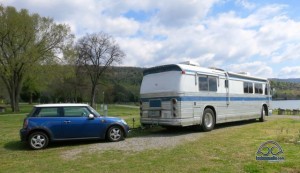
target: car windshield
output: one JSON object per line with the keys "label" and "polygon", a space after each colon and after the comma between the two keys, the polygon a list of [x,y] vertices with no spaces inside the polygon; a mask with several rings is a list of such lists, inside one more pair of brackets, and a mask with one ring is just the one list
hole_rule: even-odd
{"label": "car windshield", "polygon": [[98,117],[101,116],[99,113],[90,106],[88,107],[93,114]]}

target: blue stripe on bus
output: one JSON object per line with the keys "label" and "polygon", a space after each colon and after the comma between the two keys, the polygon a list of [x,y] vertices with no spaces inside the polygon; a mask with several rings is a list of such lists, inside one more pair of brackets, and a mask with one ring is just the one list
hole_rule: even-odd
{"label": "blue stripe on bus", "polygon": [[[227,101],[228,98],[226,97],[217,97],[199,96],[183,96],[181,97],[164,97],[146,98],[141,98],[141,101],[144,102],[148,102],[150,100],[156,100],[158,99],[162,101],[170,101],[170,100],[175,98],[176,99],[179,101]],[[266,101],[270,98],[266,97],[230,97],[230,101]]]}

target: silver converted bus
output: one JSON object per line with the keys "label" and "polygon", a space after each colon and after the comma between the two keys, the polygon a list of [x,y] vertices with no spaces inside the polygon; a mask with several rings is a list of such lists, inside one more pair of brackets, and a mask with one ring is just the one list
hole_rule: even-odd
{"label": "silver converted bus", "polygon": [[142,125],[178,126],[201,126],[204,131],[209,131],[213,129],[215,124],[242,120],[257,119],[264,121],[266,115],[271,115],[270,104],[271,100],[270,89],[270,85],[268,80],[264,78],[256,77],[243,73],[238,73],[228,72],[221,69],[211,68],[204,68],[189,62],[166,65],[149,68],[144,71],[140,92],[140,120]]}

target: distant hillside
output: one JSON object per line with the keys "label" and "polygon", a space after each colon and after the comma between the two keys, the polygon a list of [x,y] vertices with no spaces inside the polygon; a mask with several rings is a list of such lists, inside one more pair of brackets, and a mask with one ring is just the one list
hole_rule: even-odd
{"label": "distant hillside", "polygon": [[278,99],[282,100],[283,99],[285,100],[300,99],[300,78],[295,78],[293,79],[270,79],[271,83],[271,87],[275,89],[276,92],[273,94],[273,98],[274,100]]}
{"label": "distant hillside", "polygon": [[280,82],[285,82],[296,83],[300,83],[300,78],[292,78],[284,79],[272,78],[269,80]]}
{"label": "distant hillside", "polygon": [[143,68],[135,67],[112,67],[105,73],[103,83],[104,81],[103,90],[104,92],[105,90],[105,102],[111,103],[122,102],[137,102],[139,101],[139,97],[140,87],[142,81],[143,75]]}
{"label": "distant hillside", "polygon": [[[22,90],[21,97],[22,101],[27,102],[31,99],[35,102],[47,103],[66,102],[87,102],[90,100],[91,90],[91,83],[90,78],[86,71],[80,68],[76,75],[72,74],[74,67],[64,65],[51,67],[52,71],[56,72],[55,74],[49,75],[45,73],[38,73],[40,74],[37,79],[38,87],[33,89],[24,84]],[[95,99],[97,103],[119,103],[132,102],[139,103],[139,96],[140,88],[145,68],[133,67],[111,67],[102,75],[96,90],[97,90]],[[275,88],[275,92],[272,99],[300,99],[300,78],[294,78],[292,79],[270,79],[272,88]],[[9,100],[4,84],[0,78],[0,100]],[[65,74],[67,75],[60,75]]]}

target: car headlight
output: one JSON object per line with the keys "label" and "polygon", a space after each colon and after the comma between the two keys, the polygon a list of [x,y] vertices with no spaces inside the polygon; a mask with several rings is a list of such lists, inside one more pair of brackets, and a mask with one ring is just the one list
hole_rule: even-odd
{"label": "car headlight", "polygon": [[120,122],[126,125],[127,125],[126,121],[122,119]]}

